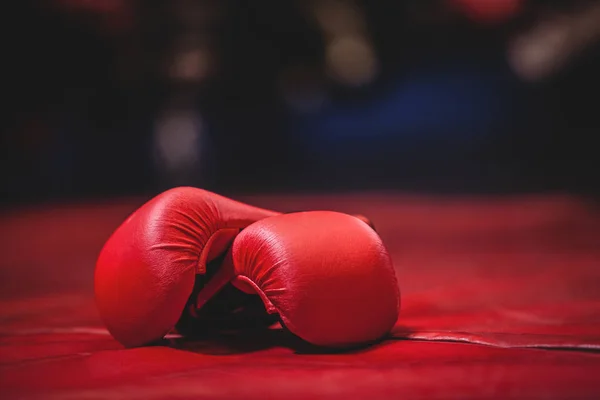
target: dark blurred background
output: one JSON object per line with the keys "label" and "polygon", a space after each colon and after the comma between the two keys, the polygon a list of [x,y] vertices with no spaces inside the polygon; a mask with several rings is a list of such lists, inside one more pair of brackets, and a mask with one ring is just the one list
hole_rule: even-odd
{"label": "dark blurred background", "polygon": [[197,185],[216,191],[259,191],[263,192],[393,190],[443,193],[572,192],[595,195],[600,192],[600,164],[596,137],[600,134],[600,1],[454,0],[356,1],[334,0],[281,0],[247,1],[223,0],[46,0],[13,2],[4,9],[3,108],[1,147],[2,200],[3,204],[152,193],[177,185]]}

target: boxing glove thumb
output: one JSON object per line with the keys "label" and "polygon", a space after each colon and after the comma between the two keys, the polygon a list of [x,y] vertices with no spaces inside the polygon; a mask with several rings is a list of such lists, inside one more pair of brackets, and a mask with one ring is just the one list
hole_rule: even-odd
{"label": "boxing glove thumb", "polygon": [[333,347],[344,347],[365,344],[383,337],[391,330],[397,320],[400,306],[400,295],[397,280],[390,256],[377,233],[358,218],[345,214],[327,211],[314,211],[279,215],[261,220],[250,225],[236,237],[221,269],[199,294],[197,301],[199,306],[213,296],[225,282],[231,281],[235,287],[247,293],[255,293],[260,296],[268,313],[279,314],[281,321],[295,335],[314,345]]}

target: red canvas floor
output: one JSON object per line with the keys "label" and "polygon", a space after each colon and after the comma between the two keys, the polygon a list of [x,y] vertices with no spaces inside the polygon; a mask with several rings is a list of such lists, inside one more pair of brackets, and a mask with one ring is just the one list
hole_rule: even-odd
{"label": "red canvas floor", "polygon": [[242,398],[251,399],[439,399],[596,399],[600,398],[600,215],[596,206],[581,199],[560,196],[463,199],[422,198],[390,195],[366,195],[358,196],[304,196],[241,197],[237,199],[282,211],[318,208],[368,214],[392,253],[402,290],[402,312],[392,338],[370,348],[344,354],[316,354],[304,351],[281,330],[197,342],[173,338],[162,346],[125,350],[105,332],[98,318],[92,298],[94,259],[107,236],[143,199],[77,205],[69,204],[15,210],[0,215],[0,398],[137,399],[193,398],[220,399]]}

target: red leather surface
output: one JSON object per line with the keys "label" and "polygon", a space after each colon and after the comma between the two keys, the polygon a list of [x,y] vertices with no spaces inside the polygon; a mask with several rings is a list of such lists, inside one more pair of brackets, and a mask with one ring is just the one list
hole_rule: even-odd
{"label": "red leather surface", "polygon": [[382,241],[375,231],[362,221],[348,214],[326,211],[314,211],[280,215],[258,221],[243,230],[233,243],[231,250],[231,265],[236,277],[233,284],[243,289],[248,283],[256,288],[254,292],[260,294],[268,311],[279,315],[286,328],[301,338],[315,345],[339,347],[350,347],[378,340],[389,333],[398,318],[400,299],[399,289],[391,258]]}
{"label": "red leather surface", "polygon": [[318,354],[278,328],[237,337],[233,334],[216,339],[185,340],[173,337],[162,346],[125,349],[104,330],[93,303],[93,267],[102,244],[118,224],[143,201],[137,200],[81,205],[58,205],[7,212],[0,217],[0,397],[5,398],[95,398],[148,399],[184,398],[385,399],[411,398],[506,399],[511,398],[600,399],[600,218],[596,207],[579,199],[559,196],[468,199],[419,198],[389,195],[353,196],[277,196],[239,199],[271,210],[332,209],[353,213],[358,211],[370,217],[392,255],[402,291],[402,310],[392,338],[372,347],[339,354]]}

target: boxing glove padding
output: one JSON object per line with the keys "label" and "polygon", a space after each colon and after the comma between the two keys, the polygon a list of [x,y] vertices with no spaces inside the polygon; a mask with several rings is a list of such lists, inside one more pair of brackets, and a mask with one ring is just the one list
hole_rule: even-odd
{"label": "boxing glove padding", "polygon": [[374,341],[386,335],[397,321],[400,305],[400,292],[390,256],[377,233],[361,220],[347,214],[325,211],[313,211],[279,215],[258,221],[247,227],[236,237],[222,267],[199,294],[197,302],[200,307],[213,296],[225,282],[232,282],[235,287],[247,293],[256,293],[261,297],[268,313],[279,315],[283,323],[292,333],[310,343],[321,346],[334,347],[356,346]]}
{"label": "boxing glove padding", "polygon": [[275,212],[247,205],[202,189],[187,187],[179,187],[164,192],[150,200],[129,216],[114,232],[103,247],[97,260],[95,274],[95,294],[97,307],[101,318],[109,331],[119,342],[128,347],[144,345],[160,339],[172,329],[180,318],[194,287],[196,274],[205,274],[207,263],[226,252],[235,236],[245,227],[258,220],[279,214]]}

